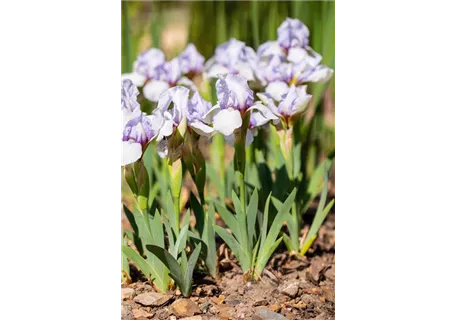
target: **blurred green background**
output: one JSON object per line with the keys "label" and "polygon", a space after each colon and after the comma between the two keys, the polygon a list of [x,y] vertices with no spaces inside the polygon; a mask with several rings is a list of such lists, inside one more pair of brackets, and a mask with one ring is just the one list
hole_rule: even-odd
{"label": "blurred green background", "polygon": [[[122,1],[121,5],[122,33],[122,64],[121,73],[132,72],[134,60],[139,53],[148,48],[155,47],[162,49],[168,60],[178,55],[188,43],[193,42],[198,50],[207,59],[213,55],[216,47],[232,37],[244,42],[256,50],[265,41],[277,39],[277,29],[286,17],[299,18],[310,30],[310,46],[323,57],[322,64],[329,66],[335,70],[335,3],[331,1],[140,1]],[[334,90],[335,72],[331,80],[324,84],[309,84],[308,89],[314,98],[304,119],[296,124],[295,134],[296,140],[304,143],[302,152],[309,174],[318,163],[335,152],[335,95]]]}

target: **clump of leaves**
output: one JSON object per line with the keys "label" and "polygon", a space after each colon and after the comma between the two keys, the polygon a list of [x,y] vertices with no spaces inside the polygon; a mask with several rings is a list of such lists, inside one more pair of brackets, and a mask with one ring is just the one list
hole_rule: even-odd
{"label": "clump of leaves", "polygon": [[[225,241],[236,257],[238,259],[245,276],[254,279],[258,279],[261,275],[269,259],[282,240],[282,237],[278,238],[281,229],[287,215],[290,210],[296,195],[296,189],[293,190],[279,210],[268,231],[268,225],[269,207],[271,199],[271,194],[267,197],[264,213],[258,222],[260,228],[256,228],[256,222],[258,214],[258,193],[255,188],[245,213],[242,207],[241,202],[233,190],[232,197],[236,213],[234,215],[219,203],[215,204],[218,212],[225,223],[231,231],[231,233],[219,226],[215,226],[216,233]],[[261,233],[257,232],[261,229]]]}

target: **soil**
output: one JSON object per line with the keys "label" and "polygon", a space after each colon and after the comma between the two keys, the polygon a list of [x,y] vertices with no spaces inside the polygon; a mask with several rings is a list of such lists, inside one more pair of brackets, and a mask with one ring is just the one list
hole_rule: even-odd
{"label": "soil", "polygon": [[164,305],[157,307],[145,307],[134,300],[134,296],[147,292],[155,292],[152,286],[144,280],[135,268],[131,265],[131,275],[134,282],[130,284],[123,284],[121,288],[130,288],[128,296],[123,297],[122,306],[122,320],[136,319],[140,320],[151,319],[184,319],[189,316],[188,320],[209,319],[218,319],[222,320],[237,319],[315,319],[323,320],[335,319],[335,213],[330,213],[320,230],[316,240],[305,257],[289,256],[283,246],[274,254],[260,280],[256,282],[245,282],[241,271],[234,259],[222,247],[220,251],[224,252],[225,258],[220,261],[220,268],[219,279],[213,279],[196,273],[190,301],[181,301],[177,304],[189,303],[195,308],[193,312],[184,316],[171,306],[175,301],[184,300],[177,289],[168,292],[168,300]]}

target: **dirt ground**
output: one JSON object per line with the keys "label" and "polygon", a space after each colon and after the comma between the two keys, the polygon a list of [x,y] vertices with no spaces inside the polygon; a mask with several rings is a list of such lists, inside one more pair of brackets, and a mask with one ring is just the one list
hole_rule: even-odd
{"label": "dirt ground", "polygon": [[321,320],[335,319],[335,213],[330,213],[320,231],[317,239],[305,257],[289,257],[283,246],[273,256],[260,281],[254,282],[244,282],[242,272],[232,256],[221,260],[219,279],[214,279],[195,274],[192,294],[189,299],[183,298],[178,290],[170,290],[167,295],[156,293],[151,285],[132,267],[132,278],[134,282],[128,285],[122,285],[122,320],[136,319],[140,320],[151,319],[185,319],[189,320],[208,319],[218,319],[222,320],[235,319],[317,319]]}

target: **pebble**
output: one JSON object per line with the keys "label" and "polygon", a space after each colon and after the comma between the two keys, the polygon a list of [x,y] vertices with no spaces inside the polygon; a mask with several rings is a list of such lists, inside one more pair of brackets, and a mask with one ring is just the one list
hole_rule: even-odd
{"label": "pebble", "polygon": [[280,292],[292,298],[296,297],[297,293],[298,295],[299,286],[299,282],[292,282],[294,283],[289,283],[284,285],[280,290]]}
{"label": "pebble", "polygon": [[131,299],[133,298],[135,294],[135,290],[131,288],[122,288],[121,290],[122,300],[126,300]]}
{"label": "pebble", "polygon": [[252,319],[259,320],[286,320],[286,318],[282,315],[278,313],[272,311],[268,309],[263,308],[259,308],[255,310],[254,318]]}
{"label": "pebble", "polygon": [[139,309],[132,309],[133,317],[137,319],[138,318],[142,318],[140,317],[146,318],[150,318],[154,316],[154,314],[146,312],[145,310]]}
{"label": "pebble", "polygon": [[177,317],[189,317],[194,315],[198,313],[200,313],[200,309],[196,303],[188,299],[179,299],[172,303],[170,309]]}
{"label": "pebble", "polygon": [[148,293],[143,293],[139,295],[134,298],[134,301],[144,306],[151,306],[155,307],[160,306],[164,304],[169,301],[172,297],[173,296],[168,295],[164,295],[160,293],[154,292],[146,292]]}

